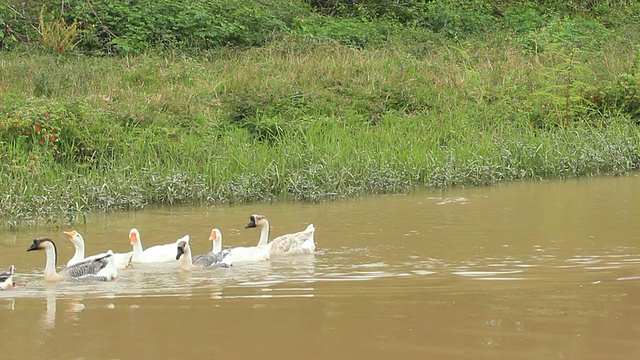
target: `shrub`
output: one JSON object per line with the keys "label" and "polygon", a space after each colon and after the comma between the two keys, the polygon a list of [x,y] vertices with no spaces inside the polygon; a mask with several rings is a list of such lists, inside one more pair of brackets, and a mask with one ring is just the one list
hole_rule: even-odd
{"label": "shrub", "polygon": [[401,30],[400,26],[397,22],[379,19],[374,21],[360,18],[339,18],[314,16],[307,18],[300,24],[297,36],[323,42],[330,40],[350,47],[359,49],[377,46],[386,42],[391,35]]}
{"label": "shrub", "polygon": [[489,29],[492,24],[496,23],[494,16],[494,9],[486,2],[479,0],[464,2],[453,0],[439,0],[428,2],[424,7],[419,19],[417,20],[416,25],[427,28],[432,31],[440,33],[449,38],[463,38],[468,35],[482,32]]}
{"label": "shrub", "polygon": [[50,16],[45,16],[45,7],[43,6],[40,12],[39,19],[39,31],[42,38],[41,40],[43,45],[56,53],[61,55],[68,51],[73,49],[77,43],[76,40],[79,35],[79,23],[75,20],[68,26],[62,18],[55,18],[51,19]]}
{"label": "shrub", "polygon": [[575,48],[585,51],[590,51],[595,50],[604,44],[610,31],[601,24],[594,20],[579,18],[556,18],[544,27],[532,30],[527,34],[523,35],[519,40],[524,50],[536,53],[543,52],[551,47]]}
{"label": "shrub", "polygon": [[276,34],[287,29],[305,9],[298,3],[289,2],[253,0],[245,1],[192,1],[188,2],[176,1],[141,1],[133,3],[128,1],[96,0],[90,3],[83,1],[68,1],[71,10],[68,14],[69,18],[78,19],[88,25],[84,26],[90,33],[81,45],[86,48],[103,47],[110,51],[137,53],[151,47],[178,47],[203,50],[225,46],[257,46],[265,44]]}
{"label": "shrub", "polygon": [[24,154],[32,159],[36,156],[44,161],[48,160],[57,162],[74,161],[81,163],[87,163],[95,154],[91,137],[88,133],[90,127],[96,133],[102,130],[86,123],[86,110],[81,104],[70,102],[65,103],[44,99],[17,99],[13,98],[0,107],[0,142],[22,149]]}

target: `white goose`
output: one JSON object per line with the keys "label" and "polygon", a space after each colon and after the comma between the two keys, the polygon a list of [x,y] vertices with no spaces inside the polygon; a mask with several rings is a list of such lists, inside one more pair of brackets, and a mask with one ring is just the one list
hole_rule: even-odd
{"label": "white goose", "polygon": [[0,290],[5,290],[11,288],[15,286],[15,282],[13,281],[14,269],[14,265],[11,265],[6,272],[4,272],[0,273]]}
{"label": "white goose", "polygon": [[258,246],[268,248],[271,256],[296,255],[313,254],[315,250],[315,242],[314,238],[315,230],[313,224],[308,225],[306,229],[300,232],[282,235],[268,242],[270,230],[269,222],[265,216],[255,214],[250,216],[250,223],[245,226],[245,228],[261,228],[261,232]]}
{"label": "white goose", "polygon": [[[80,262],[84,260],[101,257],[107,254],[103,253],[84,258],[85,256],[85,244],[83,236],[75,230],[73,230],[68,232],[66,231],[63,232],[69,239],[75,247],[75,252],[73,257],[67,262],[66,267]],[[130,267],[130,263],[133,252],[129,252],[127,253],[117,253],[113,254],[115,265],[117,269],[124,269]]]}
{"label": "white goose", "polygon": [[190,235],[185,235],[185,236],[172,243],[152,246],[143,251],[140,234],[136,228],[130,229],[129,237],[130,243],[133,248],[133,254],[131,260],[132,263],[163,263],[176,261],[176,245],[181,241],[186,239],[188,241]]}
{"label": "white goose", "polygon": [[84,280],[107,281],[115,280],[118,276],[113,257],[113,251],[109,250],[104,256],[86,260],[64,268],[59,273],[56,271],[57,251],[55,244],[50,238],[38,238],[33,240],[33,244],[26,251],[41,250],[45,250],[46,254],[46,261],[44,273],[44,279],[47,281],[58,281],[67,279]]}
{"label": "white goose", "polygon": [[194,263],[192,256],[188,237],[187,239],[179,241],[177,245],[177,253],[175,258],[179,263],[179,267],[184,270],[189,271],[196,269],[212,268],[225,267],[229,267],[229,264],[221,262],[205,261],[201,261],[197,263]]}
{"label": "white goose", "polygon": [[222,263],[228,266],[228,256],[231,250],[222,250],[222,235],[220,230],[216,228],[211,230],[209,239],[212,243],[212,251],[208,253],[204,254],[194,255],[192,258],[192,262],[197,266],[209,267],[215,264]]}
{"label": "white goose", "polygon": [[[253,247],[235,247],[224,251],[228,251],[228,255],[224,259],[224,261],[232,265],[233,264],[245,262],[250,262],[265,261],[270,260],[269,247],[267,246],[262,246],[258,245]],[[219,233],[220,239],[220,245],[222,241],[221,237],[222,237],[221,233],[218,230],[217,236]]]}

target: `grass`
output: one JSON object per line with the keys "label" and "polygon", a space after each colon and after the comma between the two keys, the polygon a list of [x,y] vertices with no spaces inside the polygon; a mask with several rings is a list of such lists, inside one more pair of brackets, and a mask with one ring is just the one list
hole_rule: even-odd
{"label": "grass", "polygon": [[[0,54],[0,97],[5,105],[0,122],[4,122],[0,191],[2,223],[11,228],[26,226],[54,226],[83,221],[94,211],[136,210],[151,204],[207,204],[289,200],[318,202],[368,194],[410,192],[418,186],[440,187],[489,185],[501,181],[534,178],[562,178],[627,173],[640,167],[638,118],[611,102],[599,107],[588,96],[611,90],[620,74],[632,74],[640,54],[629,49],[628,35],[638,40],[639,35],[626,28],[611,34],[602,47],[582,52],[549,45],[544,53],[527,52],[507,37],[492,35],[465,42],[441,42],[426,53],[406,43],[358,51],[344,46],[285,41],[243,51],[226,49],[197,56],[177,54],[151,54],[117,58],[8,53]],[[53,143],[25,135],[39,119],[58,137]]]}

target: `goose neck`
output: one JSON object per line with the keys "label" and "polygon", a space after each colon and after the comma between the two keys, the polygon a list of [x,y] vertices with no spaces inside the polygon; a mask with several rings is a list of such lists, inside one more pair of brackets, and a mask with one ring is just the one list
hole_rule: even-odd
{"label": "goose neck", "polygon": [[56,271],[57,255],[57,250],[54,244],[53,243],[45,248],[46,257],[46,261],[44,273],[46,280],[57,280],[59,276]]}
{"label": "goose neck", "polygon": [[221,252],[222,250],[222,239],[219,237],[217,237],[217,238],[213,240],[212,249],[212,253],[216,254]]}
{"label": "goose neck", "polygon": [[264,224],[261,229],[260,238],[258,244],[258,246],[262,246],[267,245],[269,236],[270,228],[268,221],[265,220]]}
{"label": "goose neck", "polygon": [[186,244],[186,245],[184,249],[184,253],[180,259],[180,267],[185,270],[191,270],[195,268],[193,264],[192,258],[191,251],[189,244]]}

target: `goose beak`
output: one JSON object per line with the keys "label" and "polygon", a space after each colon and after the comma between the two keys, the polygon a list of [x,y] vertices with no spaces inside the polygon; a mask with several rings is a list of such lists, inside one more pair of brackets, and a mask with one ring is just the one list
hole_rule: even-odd
{"label": "goose beak", "polygon": [[177,253],[176,260],[179,260],[182,255],[184,254],[184,250],[183,246],[178,246],[177,249]]}
{"label": "goose beak", "polygon": [[63,231],[63,232],[68,238],[72,238],[77,233],[76,230],[74,230],[67,232],[68,231]]}
{"label": "goose beak", "polygon": [[216,230],[212,230],[210,234],[209,240],[212,241],[216,239],[217,237],[217,235],[215,231]]}
{"label": "goose beak", "polygon": [[129,235],[130,245],[134,246],[133,245],[137,242],[137,235],[134,233],[130,233]]}
{"label": "goose beak", "polygon": [[255,228],[257,226],[255,220],[256,219],[252,216],[250,219],[250,223],[249,223],[244,227],[247,228]]}
{"label": "goose beak", "polygon": [[38,239],[34,239],[32,245],[26,250],[29,251],[37,250],[39,249],[40,241]]}

